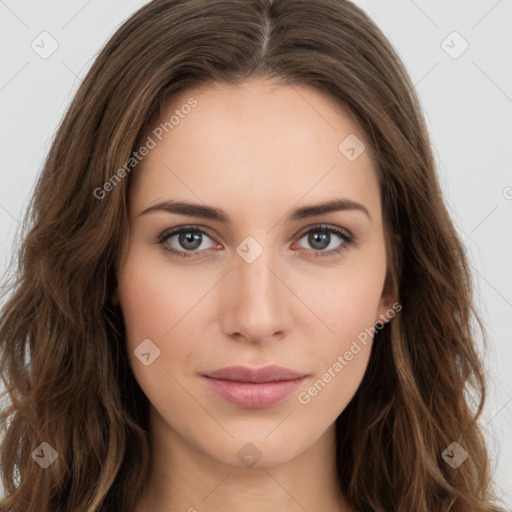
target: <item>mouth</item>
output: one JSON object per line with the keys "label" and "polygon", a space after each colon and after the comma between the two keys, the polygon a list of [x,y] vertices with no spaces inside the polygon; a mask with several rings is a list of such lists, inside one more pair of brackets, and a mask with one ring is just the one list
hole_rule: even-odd
{"label": "mouth", "polygon": [[283,401],[292,393],[307,379],[308,375],[303,373],[274,365],[257,369],[239,366],[225,368],[202,374],[201,377],[210,391],[216,396],[236,407],[250,409],[258,409],[271,407]]}

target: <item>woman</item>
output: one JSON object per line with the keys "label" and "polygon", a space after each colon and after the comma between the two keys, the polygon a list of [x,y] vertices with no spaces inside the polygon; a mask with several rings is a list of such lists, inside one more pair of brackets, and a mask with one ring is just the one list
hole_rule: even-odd
{"label": "woman", "polygon": [[[459,511],[495,511],[487,450],[477,422],[485,400],[485,381],[470,325],[474,315],[470,277],[463,247],[449,217],[439,187],[425,123],[411,81],[391,45],[364,12],[346,0],[252,0],[248,1],[152,0],[120,27],[98,56],[75,97],[56,135],[32,202],[17,277],[0,319],[1,371],[12,403],[3,410],[1,460],[6,497],[0,505],[5,511],[157,511],[200,510]],[[471,408],[463,389],[470,386],[477,403]]]}

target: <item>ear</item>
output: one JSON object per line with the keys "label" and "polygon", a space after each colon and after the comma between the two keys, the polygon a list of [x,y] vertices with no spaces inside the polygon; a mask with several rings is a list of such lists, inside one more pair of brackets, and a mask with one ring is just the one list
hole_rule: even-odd
{"label": "ear", "polygon": [[117,293],[117,288],[110,296],[110,302],[115,305],[119,305],[119,299]]}
{"label": "ear", "polygon": [[402,308],[398,301],[396,290],[394,288],[392,280],[389,272],[387,272],[382,294],[377,309],[377,315],[375,321],[376,324],[384,324],[390,321],[396,314],[396,312],[401,310]]}

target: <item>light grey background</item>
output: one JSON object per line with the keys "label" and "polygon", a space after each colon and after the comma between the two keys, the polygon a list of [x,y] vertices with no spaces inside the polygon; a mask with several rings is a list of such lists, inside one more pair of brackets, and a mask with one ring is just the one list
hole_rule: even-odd
{"label": "light grey background", "polygon": [[[357,0],[358,4],[368,13],[391,41],[404,61],[419,94],[429,127],[441,182],[455,223],[467,247],[474,275],[477,302],[491,337],[492,348],[483,354],[489,377],[489,397],[482,421],[496,469],[496,484],[505,503],[512,505],[512,378],[512,340],[509,333],[512,310],[512,79],[512,2],[508,0],[433,0]],[[14,249],[14,237],[56,128],[80,82],[102,45],[131,13],[147,2],[140,0],[46,0],[0,0],[0,272],[4,271]],[[45,60],[31,48],[32,41],[42,52],[51,49],[49,36],[39,36],[45,30],[59,43],[56,51]]]}

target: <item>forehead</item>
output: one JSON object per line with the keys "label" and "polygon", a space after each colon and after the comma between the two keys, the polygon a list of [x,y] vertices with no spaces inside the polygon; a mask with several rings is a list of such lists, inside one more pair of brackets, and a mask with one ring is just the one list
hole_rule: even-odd
{"label": "forehead", "polygon": [[290,207],[300,201],[308,203],[338,197],[345,197],[365,204],[369,210],[380,211],[380,196],[375,168],[364,134],[346,110],[331,97],[309,86],[280,84],[266,79],[254,79],[238,85],[216,83],[184,91],[171,99],[145,135],[153,140],[153,147],[134,172],[133,200],[139,209],[168,198],[199,199],[210,204],[231,205],[235,208]]}

